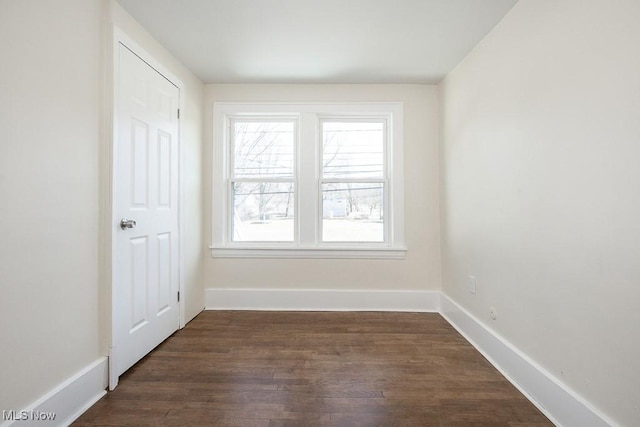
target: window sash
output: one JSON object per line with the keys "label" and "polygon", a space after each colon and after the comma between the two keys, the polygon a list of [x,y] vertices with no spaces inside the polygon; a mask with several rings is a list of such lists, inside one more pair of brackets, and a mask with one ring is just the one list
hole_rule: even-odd
{"label": "window sash", "polygon": [[[298,205],[299,207],[298,192],[298,187],[293,179],[250,179],[245,178],[241,179],[229,179],[227,185],[227,222],[226,220],[227,228],[226,232],[228,244],[272,244],[287,245],[296,244],[299,240],[298,236],[299,222]],[[290,184],[293,189],[294,206],[293,223],[293,240],[234,240],[235,229],[234,225],[235,219],[235,199],[234,183],[273,183]]]}
{"label": "window sash", "polygon": [[[318,141],[319,147],[318,160],[319,164],[320,178],[325,179],[339,179],[344,180],[357,179],[388,179],[388,167],[387,163],[389,139],[390,141],[388,119],[386,116],[363,117],[356,115],[351,116],[347,115],[339,116],[320,116],[318,119]],[[329,177],[324,175],[324,160],[325,156],[324,149],[324,138],[323,125],[326,123],[377,123],[382,124],[382,174],[378,177],[352,177],[354,178],[335,176]]]}
{"label": "window sash", "polygon": [[[355,179],[335,179],[320,179],[318,183],[318,195],[319,211],[318,232],[318,246],[345,245],[367,245],[376,246],[374,245],[388,246],[390,242],[390,224],[388,212],[389,200],[388,181],[379,179],[363,179],[359,180]],[[381,209],[383,213],[383,237],[382,241],[352,240],[324,240],[324,213],[323,184],[332,184],[330,183],[341,184],[381,184],[382,188],[382,204]]]}
{"label": "window sash", "polygon": [[[389,204],[390,200],[388,158],[390,136],[389,131],[389,125],[387,116],[372,116],[364,117],[356,115],[344,115],[338,116],[326,115],[318,118],[318,160],[319,176],[316,189],[318,201],[317,232],[317,245],[321,246],[350,244],[375,246],[380,245],[386,246],[390,244],[390,213]],[[323,185],[329,183],[343,184],[377,183],[383,185],[383,192],[382,209],[384,213],[383,222],[383,240],[375,242],[350,240],[340,241],[324,241],[324,224]],[[382,123],[382,177],[368,178],[328,177],[324,177],[324,123]]]}
{"label": "window sash", "polygon": [[[296,179],[297,166],[299,126],[297,117],[274,115],[266,115],[262,116],[232,116],[228,118],[228,125],[225,140],[227,164],[226,174],[229,179],[245,179],[254,180],[277,179]],[[269,175],[253,175],[249,177],[236,177],[235,158],[235,148],[236,143],[235,126],[236,123],[265,123],[289,123],[293,124],[292,169],[291,176],[281,177],[277,178]]]}
{"label": "window sash", "polygon": [[[299,129],[299,119],[296,115],[263,114],[259,115],[234,115],[227,117],[227,121],[225,141],[226,163],[226,193],[227,207],[225,215],[225,231],[227,244],[236,245],[258,245],[265,244],[288,245],[296,244],[299,240],[299,214],[298,210],[299,202],[299,186],[297,185],[298,163]],[[294,227],[293,240],[274,241],[270,240],[234,240],[235,228],[235,198],[234,183],[274,183],[291,184],[293,188],[294,208]],[[278,177],[257,175],[248,177],[236,177],[235,164],[235,123],[293,123],[292,171],[290,177]]]}

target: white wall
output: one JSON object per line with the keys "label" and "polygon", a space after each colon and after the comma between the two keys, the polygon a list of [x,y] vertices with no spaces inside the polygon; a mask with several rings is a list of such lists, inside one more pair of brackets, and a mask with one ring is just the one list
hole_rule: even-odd
{"label": "white wall", "polygon": [[[640,2],[633,0],[521,0],[500,23],[441,84],[443,289],[445,293],[611,418],[625,426],[637,425],[640,419],[640,343],[636,336],[640,318],[640,47]],[[477,296],[467,292],[467,276],[477,276]],[[495,306],[499,317],[494,321],[489,319],[489,306]]]}
{"label": "white wall", "polygon": [[20,410],[65,379],[99,358],[98,308],[98,172],[101,89],[101,2],[84,0],[50,1],[23,0],[19,1],[1,0],[0,5],[0,340],[0,410]]}
{"label": "white wall", "polygon": [[106,88],[108,45],[106,30],[110,22],[115,22],[186,84],[186,100],[182,123],[186,148],[186,274],[187,320],[204,307],[202,284],[202,170],[201,153],[203,85],[154,41],[113,2],[102,0],[0,0],[0,248],[0,410],[22,410],[76,373],[107,354],[110,318],[108,283],[105,279],[104,248],[100,242],[104,207],[106,150],[104,131],[108,121],[105,116],[104,96],[110,89]]}
{"label": "white wall", "polygon": [[[404,101],[405,217],[407,255],[405,260],[375,260],[237,259],[205,257],[205,288],[310,289],[409,290],[440,290],[440,278],[438,200],[438,171],[437,90],[436,86],[416,85],[207,85],[205,98],[206,130],[205,134],[207,183],[211,183],[212,135],[212,106],[215,101],[274,102],[333,102]],[[211,187],[206,192],[206,212],[207,236],[211,236]]]}

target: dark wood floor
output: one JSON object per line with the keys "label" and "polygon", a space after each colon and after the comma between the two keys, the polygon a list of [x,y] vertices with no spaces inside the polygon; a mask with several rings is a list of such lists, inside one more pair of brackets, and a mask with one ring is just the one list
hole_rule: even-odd
{"label": "dark wood floor", "polygon": [[342,426],[409,425],[424,426],[546,426],[553,425],[438,314],[416,313],[384,313],[207,311],[202,313],[122,376],[118,388],[102,399],[75,422],[76,426],[141,426],[160,425],[193,426],[201,425],[282,426],[335,425]]}

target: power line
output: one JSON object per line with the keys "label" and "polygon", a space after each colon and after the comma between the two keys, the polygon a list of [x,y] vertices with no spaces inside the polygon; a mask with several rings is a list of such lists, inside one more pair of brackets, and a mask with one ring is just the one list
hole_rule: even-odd
{"label": "power line", "polygon": [[[376,187],[355,188],[347,189],[349,188],[335,189],[330,189],[322,190],[322,193],[335,192],[342,192],[351,191],[353,192],[365,190],[380,190],[384,188],[384,186],[380,186]],[[264,195],[289,194],[295,194],[295,191],[272,191],[268,192],[260,192],[238,193],[234,193],[235,196],[242,196],[257,195],[255,196]]]}

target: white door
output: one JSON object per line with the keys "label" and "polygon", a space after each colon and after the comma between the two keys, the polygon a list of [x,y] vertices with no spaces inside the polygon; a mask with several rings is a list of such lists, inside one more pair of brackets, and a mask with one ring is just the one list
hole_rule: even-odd
{"label": "white door", "polygon": [[178,115],[179,89],[123,45],[119,44],[117,83],[116,136],[114,144],[114,179],[113,200],[114,204],[113,277],[113,359],[111,377],[114,380],[179,328],[179,223],[178,219],[179,159],[178,135],[179,127]]}

